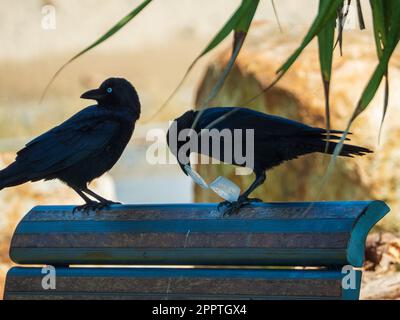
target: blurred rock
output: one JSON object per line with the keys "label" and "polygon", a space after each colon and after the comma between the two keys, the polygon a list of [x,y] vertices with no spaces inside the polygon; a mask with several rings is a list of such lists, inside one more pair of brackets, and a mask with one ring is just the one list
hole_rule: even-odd
{"label": "blurred rock", "polygon": [[[219,94],[211,101],[210,106],[245,106],[268,113],[282,116],[316,126],[325,127],[325,111],[323,90],[318,59],[318,51],[315,42],[301,54],[300,58],[286,75],[271,89],[250,103],[245,102],[261,92],[261,88],[268,86],[275,77],[276,70],[297,47],[302,39],[303,34],[277,34],[269,31],[269,25],[251,29],[251,37],[247,40],[234,68]],[[380,199],[386,201],[392,210],[379,225],[385,229],[400,230],[399,206],[400,202],[400,171],[397,166],[400,160],[400,75],[400,53],[395,51],[390,70],[390,93],[389,108],[379,144],[378,135],[382,115],[383,95],[383,86],[369,107],[352,125],[351,143],[358,144],[375,150],[373,154],[354,159],[338,159],[334,173],[323,190],[320,200],[353,200]],[[345,130],[347,122],[355,107],[363,89],[377,63],[374,42],[370,31],[353,31],[345,33],[343,58],[335,51],[331,89],[331,110],[332,128]],[[330,157],[322,154],[311,154],[283,165],[268,172],[265,185],[257,190],[251,195],[268,201],[314,201],[321,188],[321,179],[324,175]],[[215,59],[208,67],[197,91],[196,106],[201,106],[224,67],[231,52],[227,50]],[[198,170],[202,176],[211,180],[220,175],[226,176],[245,189],[252,182],[253,176],[236,176],[232,167],[224,165],[199,165]],[[203,190],[195,186],[195,201],[222,201],[208,190]]]}
{"label": "blurred rock", "polygon": [[378,275],[373,272],[364,272],[362,278],[362,283],[360,293],[360,300],[396,300],[400,299],[400,272],[390,273],[391,274]]}
{"label": "blurred rock", "polygon": [[365,264],[364,268],[367,270],[371,270],[377,272],[377,273],[400,270],[400,236],[386,232],[382,233],[380,232],[370,234],[367,238],[366,245],[365,260]]}

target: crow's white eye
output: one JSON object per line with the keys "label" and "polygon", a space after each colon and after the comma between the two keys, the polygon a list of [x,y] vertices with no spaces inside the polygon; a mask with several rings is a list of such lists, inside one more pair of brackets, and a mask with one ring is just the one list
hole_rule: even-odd
{"label": "crow's white eye", "polygon": [[106,89],[107,93],[111,93],[112,91],[112,89],[113,88],[109,87]]}

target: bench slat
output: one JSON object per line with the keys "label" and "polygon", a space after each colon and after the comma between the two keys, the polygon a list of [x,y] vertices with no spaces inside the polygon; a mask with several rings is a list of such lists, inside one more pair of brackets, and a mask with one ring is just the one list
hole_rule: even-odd
{"label": "bench slat", "polygon": [[346,261],[346,250],[342,249],[303,249],[243,248],[219,248],[215,249],[205,248],[198,248],[188,249],[184,248],[164,249],[159,249],[113,248],[109,249],[105,248],[14,248],[13,251],[14,256],[23,257],[20,261],[26,264],[38,264],[39,262],[54,265],[64,265],[75,264],[79,265],[90,264],[106,264],[110,265],[117,264],[129,265],[134,264],[145,265],[149,264],[166,265],[238,265],[259,266],[263,265],[268,266],[335,266]]}
{"label": "bench slat", "polygon": [[314,270],[220,269],[147,268],[56,268],[56,290],[44,290],[41,284],[43,276],[40,268],[30,268],[14,267],[8,273],[7,277],[5,299],[78,299],[82,298],[91,299],[205,299],[209,298],[230,299],[358,299],[361,276],[361,271],[355,271],[356,283],[356,288],[344,290],[341,284],[343,275],[340,271]]}
{"label": "bench slat", "polygon": [[33,208],[23,219],[18,226],[13,237],[10,250],[10,256],[13,261],[20,264],[50,264],[61,265],[84,264],[126,264],[223,265],[322,266],[362,265],[365,239],[370,228],[388,212],[388,207],[382,201],[358,201],[348,202],[284,203],[256,204],[243,208],[238,215],[223,218],[214,204],[169,205],[118,205],[100,212],[72,213],[72,206],[46,206]]}
{"label": "bench slat", "polygon": [[370,228],[388,211],[388,207],[381,201],[359,201],[353,202],[285,203],[257,204],[242,209],[238,215],[223,218],[214,204],[168,205],[119,205],[97,213],[72,213],[72,206],[46,206],[33,208],[18,226],[12,240],[10,254],[13,261],[20,264],[53,264],[60,265],[83,264],[140,264],[241,265],[326,266],[350,264],[354,266],[362,266],[365,238]]}

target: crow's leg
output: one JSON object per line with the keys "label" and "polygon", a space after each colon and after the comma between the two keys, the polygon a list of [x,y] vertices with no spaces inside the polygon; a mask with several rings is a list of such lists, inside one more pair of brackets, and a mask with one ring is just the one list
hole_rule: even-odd
{"label": "crow's leg", "polygon": [[227,206],[226,210],[223,212],[223,216],[227,216],[235,214],[239,211],[240,208],[251,203],[252,202],[261,202],[261,200],[256,198],[252,199],[248,198],[251,192],[252,192],[258,187],[265,182],[266,178],[266,176],[265,172],[257,173],[256,171],[256,177],[254,181],[249,187],[249,188],[240,195],[237,201],[231,202],[226,202],[228,201],[221,202],[218,206],[218,210],[222,206]]}
{"label": "crow's leg", "polygon": [[106,199],[102,197],[94,192],[90,190],[86,187],[83,191],[84,192],[98,200],[103,206],[104,207],[108,206],[112,204],[121,204],[120,202],[116,202],[109,200]]}
{"label": "crow's leg", "polygon": [[255,198],[248,198],[248,197],[250,194],[252,192],[258,187],[264,183],[266,179],[266,173],[264,172],[260,173],[256,173],[256,177],[255,181],[251,184],[247,190],[243,192],[241,196],[239,197],[238,201],[253,202],[262,202],[262,200]]}
{"label": "crow's leg", "polygon": [[100,204],[101,203],[92,200],[87,196],[83,193],[81,189],[76,187],[72,187],[72,188],[85,202],[85,204],[83,205],[77,206],[73,209],[73,213],[77,211],[82,211],[86,212],[92,210],[96,210]]}

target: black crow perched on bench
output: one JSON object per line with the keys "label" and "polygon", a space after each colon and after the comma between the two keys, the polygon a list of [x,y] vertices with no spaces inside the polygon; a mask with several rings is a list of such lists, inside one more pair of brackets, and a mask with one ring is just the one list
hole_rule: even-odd
{"label": "black crow perched on bench", "polygon": [[[172,153],[177,157],[178,163],[186,174],[185,165],[190,165],[189,154],[193,152],[206,155],[226,163],[233,164],[238,166],[249,167],[248,163],[238,162],[233,150],[240,145],[242,152],[246,149],[246,145],[251,141],[246,141],[244,131],[239,140],[234,138],[234,129],[243,130],[254,129],[253,153],[253,162],[250,166],[255,175],[255,179],[248,189],[241,194],[237,201],[232,203],[223,202],[219,205],[229,205],[225,213],[230,214],[235,212],[242,206],[258,199],[250,199],[249,194],[266,181],[266,171],[286,161],[294,159],[300,156],[315,152],[332,154],[340,137],[336,134],[342,134],[344,131],[330,130],[329,141],[327,132],[324,128],[312,127],[299,122],[276,116],[263,113],[246,108],[234,107],[214,107],[198,111],[189,110],[175,120],[176,136],[171,136],[172,126],[168,130],[167,141]],[[347,157],[360,156],[373,152],[366,148],[348,144],[344,144],[340,155]],[[198,134],[204,129],[218,129],[213,132],[221,137],[220,145],[213,149],[212,134]],[[192,134],[184,133],[180,138],[178,134],[183,130],[193,128],[197,137],[193,145]],[[233,142],[233,146],[227,146],[228,141],[226,136],[221,134],[225,130],[230,130]],[[204,139],[209,139],[206,145]],[[202,148],[205,144],[207,148]]]}
{"label": "black crow perched on bench", "polygon": [[[119,158],[129,141],[134,131],[135,123],[140,118],[140,103],[136,90],[127,80],[120,78],[109,78],[103,82],[99,88],[82,93],[81,98],[96,100],[97,104],[85,108],[64,122],[31,141],[21,150],[17,152],[17,156],[14,162],[0,172],[0,190],[4,188],[18,185],[30,181],[58,179],[64,182],[78,193],[85,200],[85,205],[79,206],[74,209],[82,210],[99,209],[114,203],[89,190],[87,185],[94,179],[100,176],[112,168]],[[87,196],[95,197],[96,202]]]}

